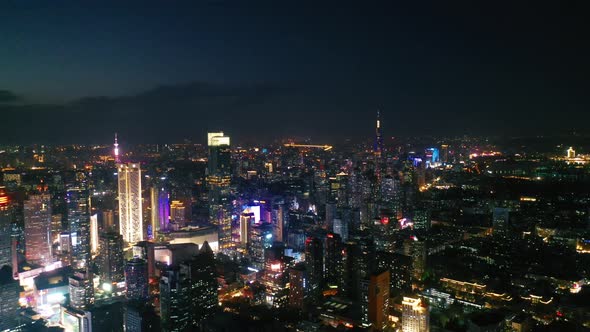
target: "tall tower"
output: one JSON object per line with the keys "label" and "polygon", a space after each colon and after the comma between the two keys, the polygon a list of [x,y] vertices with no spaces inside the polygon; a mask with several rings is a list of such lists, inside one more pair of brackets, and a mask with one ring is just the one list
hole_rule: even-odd
{"label": "tall tower", "polygon": [[222,131],[217,133],[208,133],[208,138],[209,156],[207,169],[208,173],[207,180],[209,188],[209,217],[210,223],[218,227],[219,239],[219,250],[225,250],[233,247],[231,226],[232,218],[232,207],[229,195],[230,193],[231,176],[230,161],[231,156],[230,145],[230,137],[224,135]]}
{"label": "tall tower", "polygon": [[381,156],[383,152],[383,139],[381,129],[380,111],[378,109],[377,114],[376,125],[375,138],[373,150],[375,157],[381,157]]}
{"label": "tall tower", "polygon": [[117,133],[115,133],[114,144],[114,149],[113,149],[115,160],[116,163],[120,163],[119,152],[119,150],[118,145],[119,147]]}
{"label": "tall tower", "polygon": [[143,229],[142,202],[141,171],[140,165],[136,163],[130,163],[126,164],[118,164],[119,222],[120,233],[126,243],[135,243],[144,240]]}
{"label": "tall tower", "polygon": [[4,187],[0,187],[0,268],[6,265],[11,266],[12,264],[12,258],[13,254],[12,249],[12,238],[11,234],[12,218],[12,213],[10,207],[10,201],[8,197],[5,192]]}
{"label": "tall tower", "polygon": [[51,225],[51,216],[50,195],[46,193],[30,196],[24,203],[25,244],[26,250],[26,257],[27,261],[43,265],[49,264],[53,261],[52,256],[52,248],[50,235]]}
{"label": "tall tower", "polygon": [[71,232],[73,241],[74,262],[77,268],[85,268],[90,259],[91,246],[90,207],[90,202],[88,189],[83,186],[69,187],[66,194],[67,208],[67,214],[70,232]]}

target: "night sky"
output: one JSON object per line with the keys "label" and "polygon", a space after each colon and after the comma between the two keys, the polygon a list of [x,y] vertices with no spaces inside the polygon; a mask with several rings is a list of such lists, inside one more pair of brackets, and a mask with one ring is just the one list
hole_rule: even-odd
{"label": "night sky", "polygon": [[110,142],[117,131],[124,142],[178,142],[185,138],[204,143],[205,131],[220,129],[240,141],[261,141],[289,136],[310,137],[317,142],[336,143],[345,138],[370,138],[377,109],[381,109],[385,135],[492,134],[505,135],[540,134],[589,129],[590,54],[589,27],[585,8],[553,2],[549,7],[516,5],[509,1],[478,3],[437,1],[408,5],[404,0],[395,5],[385,1],[332,2],[308,1],[159,1],[19,1],[0,2],[0,143],[33,143]]}

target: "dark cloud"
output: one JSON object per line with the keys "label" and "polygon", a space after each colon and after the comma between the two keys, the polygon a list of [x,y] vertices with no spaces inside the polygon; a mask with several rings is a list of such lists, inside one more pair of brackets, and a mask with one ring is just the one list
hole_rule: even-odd
{"label": "dark cloud", "polygon": [[119,132],[122,139],[132,142],[169,142],[187,138],[201,141],[207,130],[220,129],[227,130],[245,128],[255,128],[261,136],[266,125],[256,125],[264,120],[264,116],[269,109],[266,105],[276,99],[293,93],[297,88],[272,83],[231,85],[200,82],[161,86],[136,95],[115,97],[107,97],[103,96],[82,98],[62,105],[54,104],[38,104],[0,105],[0,109],[5,120],[0,123],[0,130],[5,133],[3,142],[42,142],[46,143],[93,142],[110,139],[114,132]]}
{"label": "dark cloud", "polygon": [[21,101],[21,98],[17,95],[10,91],[6,90],[0,90],[0,104],[11,103],[17,102]]}

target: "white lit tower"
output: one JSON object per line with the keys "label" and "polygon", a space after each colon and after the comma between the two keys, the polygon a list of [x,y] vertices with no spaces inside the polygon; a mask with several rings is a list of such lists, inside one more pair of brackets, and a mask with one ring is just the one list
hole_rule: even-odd
{"label": "white lit tower", "polygon": [[115,133],[114,144],[113,152],[114,154],[115,161],[116,163],[120,163],[119,151],[119,147],[117,133]]}
{"label": "white lit tower", "polygon": [[140,164],[136,163],[128,163],[126,164],[118,164],[119,222],[120,233],[126,243],[132,244],[144,240],[143,227],[142,204],[142,197],[141,174]]}

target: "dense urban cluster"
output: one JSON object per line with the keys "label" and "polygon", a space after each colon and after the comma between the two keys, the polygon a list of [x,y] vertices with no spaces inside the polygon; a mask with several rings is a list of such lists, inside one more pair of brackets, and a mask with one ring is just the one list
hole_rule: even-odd
{"label": "dense urban cluster", "polygon": [[303,140],[285,140],[257,146],[239,146],[224,132],[211,132],[200,143],[127,145],[115,141],[114,145],[4,146],[0,148],[0,331],[391,331],[414,332],[443,331],[581,331],[590,328],[590,157],[579,153],[575,142],[554,143],[540,138],[531,141],[467,137],[449,138],[385,138],[378,116],[374,134],[365,142],[341,142],[331,145]]}

